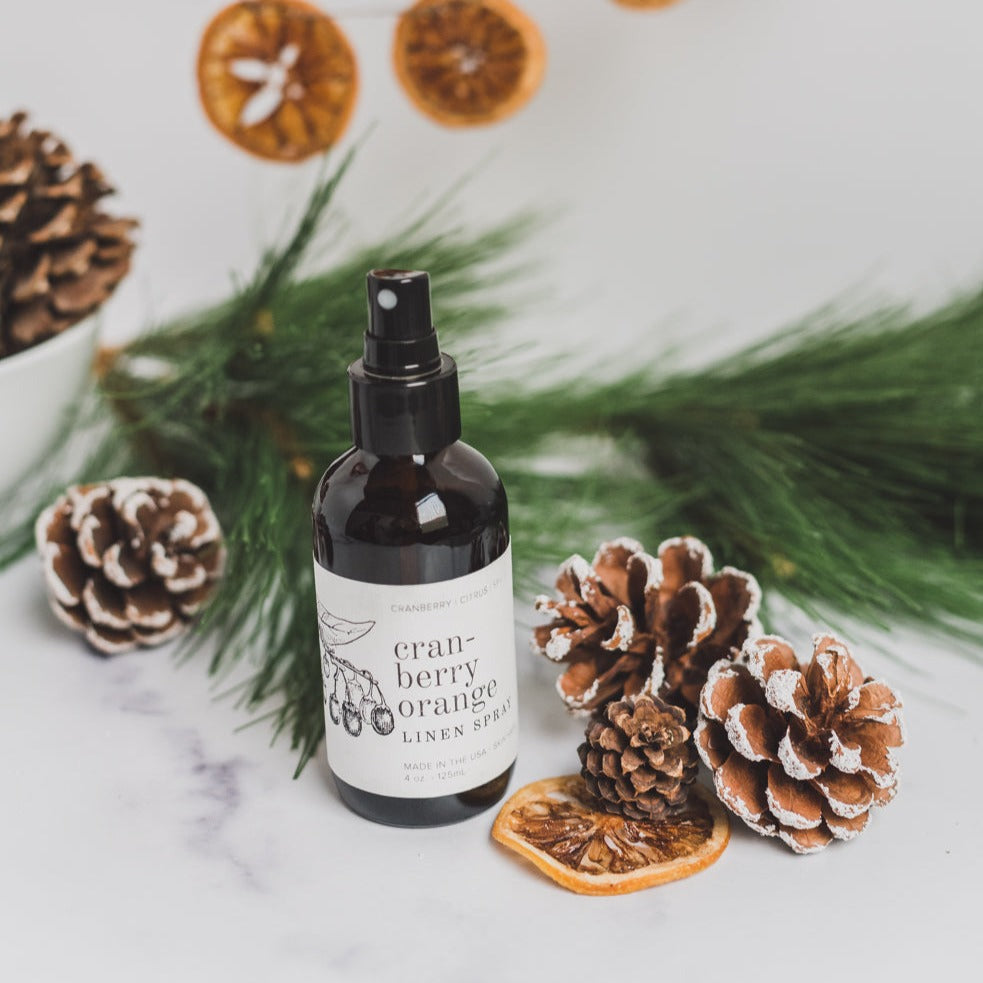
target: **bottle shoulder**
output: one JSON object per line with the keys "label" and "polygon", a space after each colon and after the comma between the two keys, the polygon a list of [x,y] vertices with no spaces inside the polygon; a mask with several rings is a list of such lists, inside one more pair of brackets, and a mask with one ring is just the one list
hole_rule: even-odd
{"label": "bottle shoulder", "polygon": [[491,463],[477,450],[461,440],[427,456],[403,457],[379,457],[358,447],[350,448],[329,466],[318,483],[314,503],[315,512],[327,506],[373,498],[392,501],[400,499],[417,502],[421,494],[438,494],[449,493],[477,503],[504,501],[505,495],[501,480]]}
{"label": "bottle shoulder", "polygon": [[334,546],[358,543],[402,547],[414,544],[449,545],[472,548],[477,537],[489,537],[494,530],[495,556],[508,541],[508,509],[504,488],[492,465],[477,450],[462,442],[457,442],[431,455],[408,457],[379,457],[360,448],[352,448],[331,464],[318,484],[313,505],[316,539]]}

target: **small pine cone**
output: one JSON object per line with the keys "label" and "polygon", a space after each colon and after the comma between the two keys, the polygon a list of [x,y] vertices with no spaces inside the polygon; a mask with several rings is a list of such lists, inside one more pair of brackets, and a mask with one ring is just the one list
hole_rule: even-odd
{"label": "small pine cone", "polygon": [[46,131],[28,129],[26,113],[17,113],[8,119],[0,119],[0,357],[12,354],[52,337],[93,312],[106,300],[129,269],[134,245],[130,235],[136,224],[133,220],[112,217],[101,210],[100,200],[114,191],[97,167],[90,163],[79,164],[64,143]]}
{"label": "small pine cone", "polygon": [[643,695],[609,703],[602,716],[593,718],[586,729],[586,741],[578,747],[583,777],[588,788],[608,812],[621,814],[636,820],[659,820],[684,805],[697,772],[697,761],[682,710],[656,697]]}
{"label": "small pine cone", "polygon": [[219,524],[203,491],[187,481],[152,478],[122,478],[105,483],[71,487],[38,517],[35,529],[38,550],[42,556],[51,607],[62,622],[83,633],[94,648],[106,655],[163,643],[180,633],[211,595],[222,572],[225,554]]}
{"label": "small pine cone", "polygon": [[551,615],[552,623],[535,628],[534,647],[549,658],[568,666],[556,683],[561,697],[571,710],[599,711],[610,701],[638,693],[653,693],[684,709],[691,727],[695,725],[699,696],[710,666],[722,658],[735,659],[746,639],[761,634],[757,618],[761,594],[755,577],[727,566],[714,574],[712,556],[704,544],[691,536],[666,540],[653,558],[635,540],[623,538],[602,544],[590,565],[581,556],[573,556],[561,566],[556,584],[562,598],[539,597],[536,609]]}
{"label": "small pine cone", "polygon": [[797,853],[815,853],[835,839],[851,840],[867,826],[870,808],[890,803],[897,791],[898,764],[892,750],[904,743],[901,701],[888,685],[864,676],[845,644],[830,635],[816,635],[812,661],[803,670],[792,648],[778,637],[764,637],[745,646],[740,664],[722,661],[713,666],[702,694],[696,741],[700,755],[713,772],[716,790],[723,803],[757,833],[779,837]]}

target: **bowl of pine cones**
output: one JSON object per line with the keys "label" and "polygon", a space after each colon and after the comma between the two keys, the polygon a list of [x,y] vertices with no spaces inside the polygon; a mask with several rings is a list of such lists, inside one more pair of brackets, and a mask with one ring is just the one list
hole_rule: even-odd
{"label": "bowl of pine cones", "polygon": [[101,201],[114,190],[94,163],[79,163],[64,142],[48,131],[30,127],[24,112],[0,120],[0,414],[5,436],[0,463],[0,492],[8,491],[26,476],[56,437],[89,376],[96,342],[99,310],[129,270],[134,245],[131,235],[137,222],[105,213]]}

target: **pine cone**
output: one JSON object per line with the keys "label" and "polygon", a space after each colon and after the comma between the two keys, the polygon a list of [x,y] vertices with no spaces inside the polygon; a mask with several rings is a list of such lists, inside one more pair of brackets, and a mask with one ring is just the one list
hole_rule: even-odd
{"label": "pine cone", "polygon": [[756,617],[761,593],[754,577],[727,566],[715,574],[708,547],[692,536],[664,541],[654,559],[633,539],[622,538],[601,545],[591,564],[574,555],[561,566],[556,585],[563,599],[538,598],[536,608],[553,616],[553,623],[535,628],[534,645],[543,655],[569,666],[557,681],[558,691],[570,709],[596,711],[612,700],[638,693],[653,693],[684,709],[691,726],[695,724],[699,696],[710,666],[721,658],[735,658],[746,639],[761,633]]}
{"label": "pine cone", "polygon": [[684,805],[697,772],[697,761],[682,710],[656,697],[642,695],[610,703],[606,706],[603,717],[594,717],[586,729],[586,741],[578,747],[583,777],[588,788],[608,812],[621,814],[636,820],[656,820],[664,818]]}
{"label": "pine cone", "polygon": [[105,483],[72,487],[38,517],[35,530],[38,549],[42,556],[52,609],[65,624],[83,633],[93,647],[107,655],[164,642],[179,634],[212,593],[225,561],[219,525],[204,493],[188,481],[153,478],[122,478]]}
{"label": "pine cone", "polygon": [[899,767],[891,749],[904,743],[901,701],[885,683],[864,677],[846,645],[829,634],[815,636],[813,661],[803,670],[789,644],[773,636],[746,644],[740,664],[722,661],[712,667],[702,695],[696,741],[701,757],[714,773],[716,790],[723,803],[760,834],[779,837],[798,854],[818,851],[834,839],[851,840],[867,826],[870,807],[886,805],[896,794]]}
{"label": "pine cone", "polygon": [[100,210],[99,201],[113,190],[96,166],[90,163],[77,164],[67,146],[48,132],[26,129],[26,113],[16,113],[9,119],[0,119],[0,357],[22,350],[55,335],[90,314],[106,300],[129,269],[133,244],[130,234],[136,223],[128,219],[112,218]]}

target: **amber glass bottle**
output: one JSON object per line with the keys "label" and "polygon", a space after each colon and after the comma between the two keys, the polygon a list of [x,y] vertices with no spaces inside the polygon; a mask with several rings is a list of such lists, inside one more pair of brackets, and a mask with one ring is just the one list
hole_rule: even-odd
{"label": "amber glass bottle", "polygon": [[325,699],[328,760],[341,798],[356,812],[374,821],[403,826],[429,826],[459,821],[488,808],[503,796],[513,767],[517,741],[515,661],[512,610],[511,559],[506,496],[501,481],[485,457],[459,439],[461,431],[456,365],[439,347],[430,317],[429,278],[422,272],[376,270],[368,275],[370,317],[364,356],[349,368],[354,446],[329,467],[318,485],[313,510],[315,571]]}

